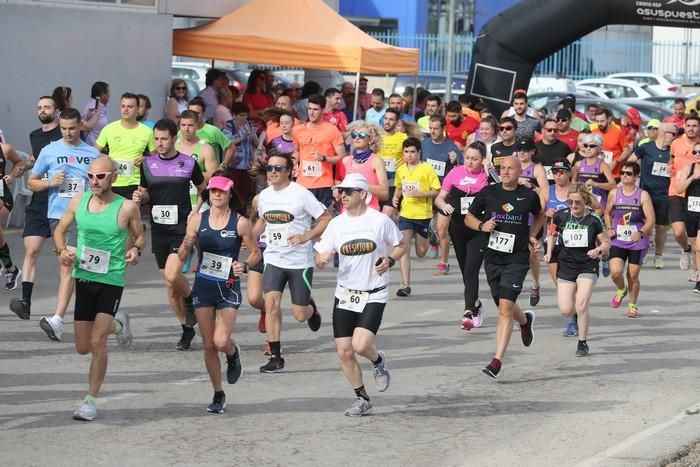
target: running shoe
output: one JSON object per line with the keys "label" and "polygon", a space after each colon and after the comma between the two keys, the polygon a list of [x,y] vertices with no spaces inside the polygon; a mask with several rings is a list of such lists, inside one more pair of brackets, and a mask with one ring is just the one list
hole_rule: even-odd
{"label": "running shoe", "polygon": [[20,319],[25,320],[30,320],[30,305],[26,300],[15,297],[13,297],[10,302],[9,306],[10,310],[14,312]]}
{"label": "running shoe", "polygon": [[222,392],[214,394],[213,400],[211,404],[207,408],[207,412],[212,413],[223,414],[225,410],[226,405],[225,400],[226,400],[225,395],[222,390]]}
{"label": "running shoe", "polygon": [[615,294],[611,300],[611,306],[614,308],[619,308],[624,297],[627,295],[628,291],[627,287],[623,288],[625,289],[618,289]]}
{"label": "running shoe", "polygon": [[628,307],[627,317],[630,318],[638,318],[639,316],[638,308],[636,304],[629,304]]}
{"label": "running shoe", "polygon": [[588,356],[589,352],[589,349],[587,343],[583,341],[578,341],[577,349],[576,354],[577,357],[583,357]]}
{"label": "running shoe", "polygon": [[475,327],[474,324],[474,319],[473,312],[471,311],[467,311],[463,316],[461,324],[461,328],[468,331]]}
{"label": "running shoe", "polygon": [[566,328],[563,332],[562,335],[565,337],[573,337],[578,336],[578,330],[577,321],[575,316],[572,316],[569,320]]}
{"label": "running shoe", "polygon": [[344,412],[345,416],[357,417],[362,416],[368,414],[372,412],[372,406],[371,402],[361,397],[358,397],[353,405]]}
{"label": "running shoe", "polygon": [[130,318],[129,313],[125,311],[119,310],[116,314],[114,319],[122,324],[122,328],[120,332],[116,334],[116,338],[118,345],[122,348],[127,348],[131,346],[133,340],[133,336],[130,329]]}
{"label": "running shoe", "polygon": [[307,321],[307,323],[312,332],[316,332],[320,329],[322,321],[322,317],[318,310],[314,300],[311,297],[310,304],[313,309],[313,313],[311,317]]}
{"label": "running shoe", "polygon": [[372,364],[373,375],[376,387],[379,392],[383,392],[387,390],[389,386],[390,382],[390,374],[386,366],[386,357],[383,351],[379,351],[378,353],[382,360],[376,365]]}
{"label": "running shoe", "polygon": [[602,275],[605,277],[609,277],[610,273],[610,269],[609,262],[607,259],[601,261],[601,265]]}
{"label": "running shoe", "polygon": [[664,264],[663,257],[659,255],[655,255],[654,258],[654,267],[657,269],[664,269]]}
{"label": "running shoe", "polygon": [[19,267],[15,265],[13,271],[5,271],[6,282],[5,287],[6,290],[9,291],[15,290],[18,286],[20,279],[22,271]]}
{"label": "running shoe", "polygon": [[679,266],[681,270],[688,270],[690,266],[690,260],[691,262],[690,253],[690,249],[687,251],[682,251],[680,257],[679,262]]}
{"label": "running shoe", "polygon": [[281,357],[274,357],[274,356],[269,359],[268,363],[260,367],[260,372],[267,373],[274,373],[280,371],[284,369],[284,359]]}
{"label": "running shoe", "polygon": [[183,331],[182,332],[181,338],[176,345],[176,349],[182,351],[191,350],[191,342],[195,336],[195,332],[193,327],[183,326],[182,327]]}
{"label": "running shoe", "polygon": [[271,356],[272,354],[269,342],[266,339],[264,351],[264,355]]}
{"label": "running shoe", "polygon": [[57,341],[61,341],[63,330],[63,322],[61,318],[55,315],[49,318],[42,317],[39,324],[41,329],[44,330],[48,337],[52,340]]}
{"label": "running shoe", "polygon": [[73,419],[81,421],[91,421],[97,418],[97,412],[96,407],[94,403],[84,398],[77,410],[73,414]]}
{"label": "running shoe", "polygon": [[227,382],[230,384],[235,384],[239,380],[241,376],[243,371],[240,359],[240,347],[237,345],[235,345],[235,350],[232,356],[227,356]]}
{"label": "running shoe", "polygon": [[266,332],[266,312],[261,310],[260,315],[258,322],[258,331],[261,333],[265,334]]}
{"label": "running shoe", "polygon": [[427,257],[431,259],[435,259],[438,255],[439,251],[439,249],[438,245],[431,245],[427,253]]}
{"label": "running shoe", "polygon": [[408,297],[411,293],[411,286],[402,285],[401,286],[397,291],[396,295],[400,297]]}
{"label": "running shoe", "polygon": [[535,306],[539,303],[540,299],[540,288],[539,286],[537,287],[531,287],[530,295],[530,299],[529,301],[531,306]]}
{"label": "running shoe", "polygon": [[474,328],[478,328],[482,326],[484,321],[485,307],[484,302],[480,300],[476,312],[475,310],[472,314],[473,317],[472,320]]}
{"label": "running shoe", "polygon": [[499,373],[501,368],[501,363],[499,359],[493,358],[491,362],[484,368],[483,367],[482,372],[493,378],[497,377]]}
{"label": "running shoe", "polygon": [[183,306],[185,314],[185,325],[188,327],[193,327],[197,322],[194,308],[192,298],[191,297],[183,299]]}
{"label": "running shoe", "polygon": [[429,226],[428,235],[429,244],[433,246],[439,246],[439,238],[436,233],[431,226],[430,228]]}
{"label": "running shoe", "polygon": [[688,282],[697,282],[700,278],[697,270],[693,269],[690,273],[688,278]]}
{"label": "running shoe", "polygon": [[449,274],[450,267],[448,263],[439,263],[438,262],[436,272],[435,270],[434,275],[439,276],[443,276]]}
{"label": "running shoe", "polygon": [[531,345],[534,340],[534,330],[533,328],[535,319],[535,315],[534,311],[530,310],[525,310],[524,314],[526,318],[526,324],[520,326],[521,328],[521,336],[523,344],[527,347]]}

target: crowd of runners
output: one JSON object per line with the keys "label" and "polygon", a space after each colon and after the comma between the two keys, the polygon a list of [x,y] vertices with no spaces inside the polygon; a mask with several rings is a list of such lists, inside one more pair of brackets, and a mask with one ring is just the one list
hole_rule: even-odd
{"label": "crowd of runners", "polygon": [[[377,391],[387,391],[391,381],[386,356],[375,344],[390,294],[409,301],[412,293],[411,266],[417,256],[436,260],[434,274],[463,288],[464,306],[454,314],[466,332],[483,326],[489,301],[479,292],[479,271],[484,271],[497,318],[494,356],[482,371],[495,379],[499,375],[515,321],[526,348],[534,342],[535,311],[517,305],[530,273],[529,306],[535,309],[541,296],[540,263],[548,264],[561,314],[568,320],[562,335],[578,338],[575,356],[589,355],[590,297],[601,273],[611,280],[611,307],[627,306],[627,318],[640,317],[641,268],[653,248],[653,267],[663,269],[668,226],[681,250],[679,269],[690,271],[691,291],[700,294],[700,119],[677,103],[669,122],[640,122],[637,113],[616,122],[609,109],[597,107],[578,112],[573,94],[563,99],[555,116],[529,107],[525,91],[515,91],[511,108],[496,116],[481,102],[464,95],[449,103],[423,89],[386,96],[382,89],[367,90],[367,79],[324,90],[315,82],[284,90],[272,87],[271,74],[255,69],[242,96],[235,99],[224,72],[211,68],[200,96],[188,96],[184,80],[173,80],[163,120],[149,121],[149,97],[126,91],[119,99],[120,120],[107,122],[110,85],[97,81],[82,112],[72,106],[72,89],[62,86],[38,99],[36,112],[41,126],[30,133],[31,155],[25,161],[9,142],[0,144],[0,223],[13,208],[13,183],[24,176],[33,195],[24,212],[22,265],[16,264],[0,230],[0,257],[8,291],[21,289],[8,306],[23,321],[34,317],[32,303],[38,256],[50,237],[58,260],[59,282],[54,313],[37,321],[50,340],[62,342],[67,309],[74,295],[74,339],[77,352],[91,355],[89,390],[73,416],[80,421],[97,418],[96,401],[107,370],[107,338],[113,333],[119,346],[128,348],[134,339],[130,315],[120,307],[129,265],[136,264],[149,244],[175,318],[173,348],[188,351],[198,332],[214,393],[208,412],[223,413],[226,406],[220,352],[225,356],[226,382],[234,385],[242,374],[241,351],[234,338],[237,311],[245,300],[260,313],[257,330],[266,335],[264,353],[269,357],[259,370],[268,374],[285,369],[281,340],[283,292],[289,290],[292,316],[317,333],[324,319],[331,319],[338,359],[356,398],[344,415],[361,416],[373,410],[358,356],[369,360]],[[332,310],[323,310],[312,297],[314,268],[338,269]],[[454,248],[460,280],[451,281],[450,250]],[[399,285],[392,287],[388,272],[398,264]]]}

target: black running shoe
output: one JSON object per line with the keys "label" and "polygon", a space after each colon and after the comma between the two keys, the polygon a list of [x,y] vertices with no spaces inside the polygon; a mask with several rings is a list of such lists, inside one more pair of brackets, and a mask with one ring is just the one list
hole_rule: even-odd
{"label": "black running shoe", "polygon": [[523,344],[527,347],[531,345],[534,340],[534,331],[533,327],[535,319],[535,315],[532,310],[528,310],[524,312],[524,313],[527,320],[526,324],[521,326],[521,336]]}
{"label": "black running shoe", "polygon": [[193,304],[191,297],[188,299],[183,299],[183,304],[185,315],[185,325],[189,327],[193,327],[197,322]]}
{"label": "black running shoe", "polygon": [[411,287],[402,285],[398,290],[397,289],[396,295],[400,297],[406,297],[410,296],[411,292]]}
{"label": "black running shoe", "polygon": [[240,349],[238,345],[236,345],[234,355],[230,356],[227,356],[227,382],[230,384],[234,384],[238,381],[242,374],[242,367],[240,359]]}
{"label": "black running shoe", "polygon": [[281,357],[274,357],[274,356],[269,359],[268,363],[260,367],[260,372],[267,373],[274,373],[280,371],[284,369],[284,359]]}
{"label": "black running shoe", "polygon": [[30,306],[26,300],[17,298],[18,297],[13,297],[10,302],[10,310],[14,312],[20,319],[25,320],[30,320]]}
{"label": "black running shoe", "polygon": [[10,291],[17,289],[19,282],[20,284],[20,279],[22,271],[19,267],[15,265],[14,267],[14,271],[5,271],[6,281],[5,290]]}
{"label": "black running shoe", "polygon": [[195,335],[194,327],[181,326],[183,327],[183,331],[180,339],[176,346],[176,350],[182,350],[182,351],[191,349],[191,343]]}
{"label": "black running shoe", "polygon": [[583,357],[588,356],[589,352],[589,349],[587,343],[582,341],[578,341],[578,344],[576,354],[577,357]]}
{"label": "black running shoe", "polygon": [[529,301],[531,306],[537,306],[540,300],[540,288],[539,286],[537,287],[531,287],[530,296]]}
{"label": "black running shoe", "polygon": [[501,367],[500,361],[494,358],[486,367],[482,369],[482,372],[491,377],[495,379],[498,375],[500,371]]}
{"label": "black running shoe", "polygon": [[693,291],[696,294],[700,294],[700,281],[695,283],[697,284],[696,285]]}
{"label": "black running shoe", "polygon": [[313,332],[317,332],[320,328],[322,320],[322,318],[312,297],[310,300],[310,304],[314,310],[312,315],[307,321],[308,326]]}
{"label": "black running shoe", "polygon": [[207,412],[212,413],[216,413],[220,414],[224,413],[226,405],[225,400],[225,395],[222,391],[221,393],[215,393],[212,403],[207,407]]}

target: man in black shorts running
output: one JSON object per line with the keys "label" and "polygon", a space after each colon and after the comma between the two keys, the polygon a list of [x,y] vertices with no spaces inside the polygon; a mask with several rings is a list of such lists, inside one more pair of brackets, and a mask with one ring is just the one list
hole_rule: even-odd
{"label": "man in black shorts running", "polygon": [[[517,157],[505,157],[501,162],[501,183],[488,186],[478,193],[469,209],[465,224],[471,229],[490,233],[490,236],[484,258],[484,267],[493,298],[499,309],[499,319],[496,338],[496,353],[490,364],[484,368],[483,372],[494,378],[499,374],[503,357],[510,341],[513,320],[517,321],[520,325],[523,344],[528,347],[532,344],[534,337],[533,326],[535,318],[534,312],[530,310],[523,312],[516,303],[529,268],[530,244],[535,251],[539,248],[539,241],[535,238],[544,223],[544,214],[539,197],[535,192],[519,184],[518,179],[521,172],[521,163]],[[535,217],[528,227],[529,213]]]}

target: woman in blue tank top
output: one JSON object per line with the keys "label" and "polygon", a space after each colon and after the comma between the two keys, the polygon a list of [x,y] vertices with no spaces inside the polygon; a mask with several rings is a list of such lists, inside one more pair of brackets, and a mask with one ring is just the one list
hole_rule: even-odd
{"label": "woman in blue tank top", "polygon": [[[611,301],[612,308],[619,308],[624,297],[629,293],[628,318],[635,318],[639,316],[637,302],[640,289],[639,276],[644,256],[649,248],[649,235],[654,227],[655,215],[651,199],[648,193],[637,186],[637,181],[640,171],[640,166],[634,162],[624,162],[621,168],[621,182],[616,189],[612,190],[609,195],[609,201],[605,210],[605,221],[607,232],[612,241],[609,255],[611,276],[617,290]],[[628,263],[627,272],[628,286],[625,285],[624,268],[626,262]]]}
{"label": "woman in blue tank top", "polygon": [[[225,396],[222,386],[221,368],[218,352],[225,352],[227,359],[227,382],[233,385],[241,375],[240,349],[231,338],[236,318],[236,314],[241,302],[240,275],[247,272],[249,264],[253,265],[260,260],[261,255],[253,236],[250,221],[234,212],[241,202],[233,189],[234,181],[221,170],[214,173],[202,195],[203,200],[211,205],[211,209],[201,213],[193,213],[188,221],[186,235],[178,251],[178,256],[184,261],[197,240],[199,245],[199,270],[196,275],[192,291],[193,303],[203,343],[205,364],[215,391],[213,400],[206,410],[212,413],[223,413],[225,406]],[[238,257],[242,240],[249,252],[248,262],[239,262]]]}

